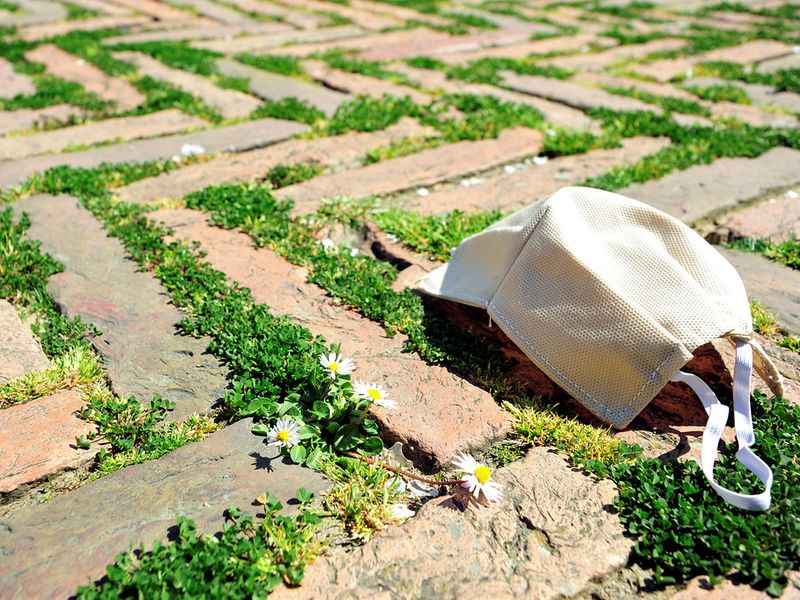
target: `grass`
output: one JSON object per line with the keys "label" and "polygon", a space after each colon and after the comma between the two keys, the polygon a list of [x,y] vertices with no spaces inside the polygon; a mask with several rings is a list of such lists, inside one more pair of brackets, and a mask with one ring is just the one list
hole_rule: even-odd
{"label": "grass", "polygon": [[263,179],[272,185],[273,189],[277,189],[302,182],[312,178],[320,174],[324,171],[324,167],[320,164],[316,162],[303,162],[290,165],[282,164],[277,165],[271,169]]}
{"label": "grass", "polygon": [[421,151],[434,148],[440,146],[443,142],[442,138],[426,136],[410,136],[397,141],[392,142],[386,145],[370,149],[365,155],[362,163],[366,165],[414,154]]}
{"label": "grass", "polygon": [[729,80],[738,80],[746,83],[761,84],[773,87],[777,92],[784,91],[800,93],[800,69],[791,69],[781,70],[771,73],[760,73],[748,70],[745,66],[735,63],[718,61],[699,64],[694,70],[696,76],[704,76],[717,77]]}
{"label": "grass", "polygon": [[773,261],[787,266],[793,269],[800,269],[800,240],[794,238],[781,242],[774,242],[768,239],[739,238],[728,243],[729,247],[753,253],[758,253],[768,258]]}
{"label": "grass", "polygon": [[22,403],[52,394],[62,390],[71,389],[96,382],[103,376],[102,368],[96,355],[85,347],[77,345],[60,356],[53,358],[49,367],[39,371],[33,371],[15,379],[0,384],[0,409],[13,405]]}
{"label": "grass", "polygon": [[404,74],[395,72],[384,68],[380,62],[367,60],[356,58],[340,48],[336,48],[319,54],[315,54],[314,58],[327,62],[330,66],[343,71],[360,74],[379,79],[392,81],[398,84],[407,86],[416,87]]}
{"label": "grass", "polygon": [[241,63],[255,67],[259,69],[284,75],[291,76],[298,76],[306,74],[300,63],[299,59],[293,56],[267,55],[255,55],[244,53],[237,54],[234,58]]}
{"label": "grass", "polygon": [[252,119],[266,118],[269,117],[290,120],[312,125],[325,119],[325,114],[305,101],[294,98],[286,98],[279,101],[267,101],[250,115]]}
{"label": "grass", "polygon": [[750,309],[753,322],[754,331],[767,336],[775,335],[779,334],[781,330],[776,316],[766,307],[759,301],[755,299],[750,299]]}
{"label": "grass", "polygon": [[488,57],[475,60],[466,65],[457,65],[448,67],[445,72],[449,79],[458,79],[466,82],[499,85],[503,84],[499,71],[509,70],[521,75],[534,75],[557,79],[568,79],[574,72],[552,66],[540,65],[528,59],[494,58]]}
{"label": "grass", "polygon": [[635,98],[645,102],[659,106],[669,112],[675,112],[694,115],[706,116],[710,116],[710,111],[696,102],[681,98],[660,96],[632,88],[628,88],[613,86],[605,86],[602,88],[613,94],[621,95]]}

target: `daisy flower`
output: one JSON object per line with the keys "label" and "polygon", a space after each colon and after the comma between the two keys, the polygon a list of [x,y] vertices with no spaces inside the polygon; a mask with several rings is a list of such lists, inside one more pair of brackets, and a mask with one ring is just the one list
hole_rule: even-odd
{"label": "daisy flower", "polygon": [[328,371],[331,379],[335,379],[338,376],[348,375],[354,371],[356,367],[352,360],[348,357],[344,359],[341,354],[337,354],[332,352],[327,355],[321,355],[319,361],[323,368]]}
{"label": "daisy flower", "polygon": [[299,430],[301,425],[298,421],[290,418],[280,418],[275,425],[268,433],[268,445],[290,448],[300,442]]}
{"label": "daisy flower", "polygon": [[503,496],[502,486],[495,482],[491,481],[491,471],[489,467],[478,463],[470,454],[460,454],[453,463],[457,469],[461,474],[461,485],[470,491],[477,500],[481,491],[488,502],[499,502]]}
{"label": "daisy flower", "polygon": [[356,381],[353,386],[355,394],[357,397],[371,401],[375,405],[391,409],[397,408],[397,402],[393,400],[388,399],[386,394],[381,385],[363,382],[364,381]]}

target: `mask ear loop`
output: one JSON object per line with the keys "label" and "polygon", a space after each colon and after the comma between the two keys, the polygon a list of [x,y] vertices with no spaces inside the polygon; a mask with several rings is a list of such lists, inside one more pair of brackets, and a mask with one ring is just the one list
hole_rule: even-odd
{"label": "mask ear loop", "polygon": [[750,403],[750,382],[753,363],[753,349],[748,341],[737,340],[733,391],[735,428],[739,448],[736,455],[737,460],[758,477],[765,486],[765,490],[759,494],[749,495],[734,492],[717,484],[714,478],[714,466],[718,452],[718,446],[729,415],[729,409],[721,403],[708,385],[696,375],[680,371],[672,378],[672,382],[683,382],[690,386],[702,402],[709,416],[702,440],[701,459],[702,470],[712,488],[728,503],[748,511],[763,511],[769,509],[771,502],[771,488],[773,481],[773,474],[769,466],[754,454],[750,448],[755,441]]}

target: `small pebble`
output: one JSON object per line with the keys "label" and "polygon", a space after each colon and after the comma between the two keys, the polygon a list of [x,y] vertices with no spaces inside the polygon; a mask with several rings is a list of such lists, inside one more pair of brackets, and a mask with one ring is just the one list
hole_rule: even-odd
{"label": "small pebble", "polygon": [[427,197],[429,194],[429,190],[426,188],[418,188],[416,192],[418,196],[423,197]]}

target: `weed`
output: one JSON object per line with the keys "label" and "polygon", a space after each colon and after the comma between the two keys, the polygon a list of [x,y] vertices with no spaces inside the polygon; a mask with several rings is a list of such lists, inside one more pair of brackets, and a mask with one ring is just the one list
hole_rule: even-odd
{"label": "weed", "polygon": [[353,538],[362,542],[367,540],[375,533],[385,528],[392,520],[392,505],[402,501],[402,495],[395,476],[385,469],[379,466],[348,458],[341,458],[335,461],[329,460],[321,464],[321,471],[336,484],[325,495],[322,505],[343,524],[347,533]]}
{"label": "weed", "polygon": [[572,72],[553,66],[540,65],[528,59],[494,58],[488,57],[472,61],[467,65],[458,65],[450,67],[446,71],[447,77],[451,79],[458,79],[468,82],[501,85],[503,80],[499,73],[503,70],[509,70],[522,75],[534,75],[558,79],[565,79],[571,76]]}
{"label": "weed", "polygon": [[785,265],[794,269],[800,269],[800,240],[794,238],[781,242],[773,242],[767,239],[739,238],[728,243],[729,247],[760,254],[774,261]]}
{"label": "weed", "polygon": [[0,409],[49,395],[61,390],[71,389],[98,381],[102,375],[102,369],[95,354],[85,347],[76,346],[69,349],[65,354],[55,357],[48,368],[38,371],[31,372],[13,380],[0,384]]}
{"label": "weed", "polygon": [[390,159],[397,158],[440,146],[443,142],[442,138],[434,137],[429,137],[414,136],[407,137],[384,146],[377,147],[369,150],[364,157],[363,164],[367,165]]}
{"label": "weed", "polygon": [[459,24],[478,29],[486,30],[497,29],[498,27],[495,23],[490,20],[480,16],[468,13],[454,12],[447,12],[446,16]]}
{"label": "weed", "polygon": [[239,54],[234,57],[237,61],[257,68],[263,70],[277,73],[289,76],[303,75],[305,72],[297,58],[293,56],[267,55],[253,55],[244,53]]}
{"label": "weed", "polygon": [[426,216],[416,212],[400,209],[391,209],[384,211],[376,211],[372,216],[373,220],[386,232],[396,235],[407,245],[415,250],[441,261],[449,261],[451,249],[455,248],[464,238],[479,232],[500,219],[502,215],[498,209],[486,212],[466,213],[456,210],[441,216]]}
{"label": "weed", "polygon": [[292,516],[278,515],[283,506],[273,497],[264,493],[256,499],[264,508],[264,517],[255,519],[245,515],[238,509],[228,509],[224,529],[219,535],[198,534],[194,522],[184,517],[177,519],[178,539],[168,544],[157,541],[148,552],[144,548],[119,555],[113,564],[107,567],[106,577],[98,583],[77,588],[76,597],[80,600],[105,599],[125,597],[206,597],[233,599],[246,597],[263,598],[282,582],[288,585],[298,585],[303,577],[306,565],[318,554],[321,543],[314,538],[321,519],[309,507],[314,495],[302,489],[295,493],[301,504]]}
{"label": "weed", "polygon": [[336,48],[314,56],[326,62],[334,68],[353,73],[361,74],[375,78],[389,80],[399,84],[415,87],[413,83],[403,74],[385,69],[382,64],[376,61],[372,61],[356,58],[347,54],[343,49]]}
{"label": "weed", "polygon": [[180,41],[159,40],[129,44],[116,44],[109,49],[117,51],[121,50],[141,52],[148,55],[171,67],[209,77],[217,73],[215,60],[224,55],[210,50],[191,47],[188,42]]}
{"label": "weed", "polygon": [[65,2],[64,4],[67,9],[67,20],[82,20],[96,17],[102,15],[99,11],[87,8],[83,6],[69,2]]}
{"label": "weed", "polygon": [[423,121],[441,131],[446,141],[451,142],[463,140],[477,140],[497,137],[501,130],[515,126],[522,126],[539,129],[544,123],[544,116],[532,106],[505,101],[492,96],[482,96],[467,94],[453,94],[444,96],[433,103],[432,110],[436,111],[437,106],[442,108],[452,106],[465,114],[463,119],[446,118],[441,120],[430,115]]}
{"label": "weed", "polygon": [[263,179],[272,185],[273,189],[277,189],[302,182],[312,178],[320,174],[324,171],[324,167],[320,164],[316,162],[307,162],[290,165],[280,164],[272,168]]}
{"label": "weed", "polygon": [[404,116],[416,116],[420,114],[420,109],[409,97],[399,98],[385,94],[380,100],[364,95],[340,105],[333,116],[325,126],[324,130],[327,135],[335,135],[350,131],[372,131],[381,130],[397,122]]}
{"label": "weed", "polygon": [[714,102],[719,102],[724,101],[742,104],[750,104],[751,102],[745,91],[738,87],[729,85],[712,85],[704,87],[696,86],[684,86],[685,89],[700,98]]}
{"label": "weed", "polygon": [[304,100],[299,100],[295,98],[286,98],[279,101],[267,101],[250,115],[252,119],[271,117],[276,118],[296,121],[311,125],[324,119],[325,115],[321,111]]}
{"label": "weed", "polygon": [[746,69],[742,64],[719,61],[703,63],[695,67],[695,75],[700,76],[709,76],[718,77],[730,80],[738,80],[748,83],[761,84],[771,86],[777,91],[785,91],[800,93],[800,69],[785,69],[770,73],[760,73]]}
{"label": "weed", "polygon": [[408,65],[415,68],[434,70],[443,70],[449,66],[439,59],[423,56],[418,56],[404,60]]}
{"label": "weed", "polygon": [[753,327],[755,331],[763,335],[775,335],[780,333],[781,329],[778,323],[777,317],[765,306],[755,299],[750,299],[750,310],[753,322]]}
{"label": "weed", "polygon": [[661,107],[666,111],[705,116],[710,116],[710,111],[696,102],[680,98],[659,96],[633,88],[628,88],[613,86],[604,86],[605,90],[614,94],[632,97]]}
{"label": "weed", "polygon": [[796,335],[790,335],[782,338],[779,343],[780,346],[788,349],[796,353],[800,354],[800,336]]}

